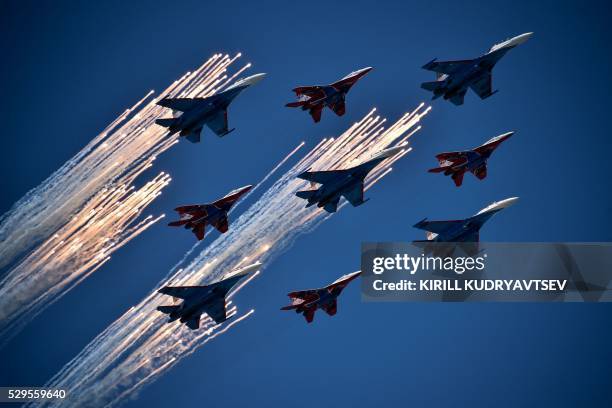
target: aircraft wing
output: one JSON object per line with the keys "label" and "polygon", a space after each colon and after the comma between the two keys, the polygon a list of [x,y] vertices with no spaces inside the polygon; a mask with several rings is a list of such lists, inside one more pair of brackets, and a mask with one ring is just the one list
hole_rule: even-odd
{"label": "aircraft wing", "polygon": [[330,109],[338,116],[343,116],[345,113],[345,103],[344,99],[332,105],[329,105]]}
{"label": "aircraft wing", "polygon": [[443,61],[436,61],[435,59],[421,67],[424,69],[435,72],[441,74],[451,74],[455,72],[460,68],[473,63],[473,60],[465,60]]}
{"label": "aircraft wing", "polygon": [[463,224],[466,220],[460,220],[438,221],[428,221],[425,219],[414,225],[414,227],[423,230],[437,234],[440,234],[445,232],[449,229],[458,225]]}
{"label": "aircraft wing", "polygon": [[354,186],[351,190],[347,191],[342,194],[346,200],[350,202],[353,206],[357,206],[364,203],[363,195],[364,191],[364,185],[363,181]]}
{"label": "aircraft wing", "polygon": [[209,288],[205,286],[165,286],[158,290],[158,294],[159,293],[167,295],[184,300],[196,296],[203,296],[209,292]]}
{"label": "aircraft wing", "polygon": [[491,72],[487,72],[481,76],[478,80],[470,84],[470,87],[482,100],[492,95],[492,77]]}
{"label": "aircraft wing", "polygon": [[223,322],[227,319],[226,302],[224,297],[219,297],[204,307],[204,311],[218,324]]}
{"label": "aircraft wing", "polygon": [[328,183],[342,176],[345,170],[331,170],[327,171],[306,171],[296,176],[301,179],[320,184]]}
{"label": "aircraft wing", "polygon": [[185,112],[193,109],[199,104],[203,103],[207,98],[164,98],[157,102],[157,105],[164,107],[169,108],[176,111]]}
{"label": "aircraft wing", "polygon": [[224,136],[231,132],[228,128],[228,124],[227,111],[226,109],[217,112],[205,123],[216,135],[220,137]]}

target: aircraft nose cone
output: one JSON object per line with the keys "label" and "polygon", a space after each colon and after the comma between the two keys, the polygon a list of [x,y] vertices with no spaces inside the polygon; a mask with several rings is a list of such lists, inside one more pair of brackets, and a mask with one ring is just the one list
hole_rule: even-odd
{"label": "aircraft nose cone", "polygon": [[514,37],[512,41],[513,45],[519,45],[527,41],[533,34],[533,32],[528,32],[515,37]]}
{"label": "aircraft nose cone", "polygon": [[241,187],[238,191],[240,194],[241,195],[242,195],[250,191],[253,187],[253,185],[246,185],[248,186]]}
{"label": "aircraft nose cone", "polygon": [[370,72],[373,68],[374,67],[365,67],[367,68],[363,68],[355,72],[355,76],[360,78]]}
{"label": "aircraft nose cone", "polygon": [[406,145],[400,145],[383,150],[376,154],[372,157],[373,159],[382,158],[387,158],[395,155],[399,153],[403,150],[406,149]]}
{"label": "aircraft nose cone", "polygon": [[498,201],[498,205],[501,207],[499,208],[506,208],[513,205],[517,203],[519,199],[519,197],[512,197],[508,198],[499,202]]}
{"label": "aircraft nose cone", "polygon": [[264,79],[267,74],[265,73],[260,73],[253,75],[244,79],[244,85],[246,85],[250,86],[255,84],[259,82],[263,79]]}
{"label": "aircraft nose cone", "polygon": [[497,202],[495,202],[484,208],[482,210],[477,213],[477,215],[494,211],[498,211],[511,206],[518,202],[519,198],[517,197],[511,197]]}
{"label": "aircraft nose cone", "polygon": [[254,272],[260,268],[262,264],[261,262],[256,262],[252,264],[235,270],[234,270],[227,274],[224,278],[225,279],[232,277],[243,276],[249,275],[250,273]]}
{"label": "aircraft nose cone", "polygon": [[517,197],[511,197],[506,199],[496,202],[491,205],[491,210],[500,210],[511,206],[518,202],[519,198]]}

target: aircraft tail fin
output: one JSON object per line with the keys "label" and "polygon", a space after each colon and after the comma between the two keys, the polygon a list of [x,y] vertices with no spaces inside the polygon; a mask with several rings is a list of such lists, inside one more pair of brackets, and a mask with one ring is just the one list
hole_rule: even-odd
{"label": "aircraft tail fin", "polygon": [[169,128],[170,127],[174,124],[175,120],[175,118],[159,118],[161,119],[156,119],[155,122],[158,125]]}

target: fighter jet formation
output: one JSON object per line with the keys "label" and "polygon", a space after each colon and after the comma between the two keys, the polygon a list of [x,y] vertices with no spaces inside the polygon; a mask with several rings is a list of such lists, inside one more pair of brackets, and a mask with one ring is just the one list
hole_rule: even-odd
{"label": "fighter jet formation", "polygon": [[441,96],[456,105],[463,105],[466,92],[470,88],[483,100],[498,92],[492,90],[492,69],[507,52],[528,40],[534,33],[525,33],[495,45],[485,54],[475,59],[447,61],[439,61],[435,59],[425,64],[422,68],[436,73],[436,81],[422,83],[421,88],[433,92],[433,100]]}
{"label": "fighter jet formation", "polygon": [[347,94],[354,84],[365,75],[372,70],[372,67],[367,67],[353,72],[338,81],[328,85],[302,86],[293,89],[299,101],[286,104],[287,107],[299,107],[304,111],[308,110],[316,124],[320,121],[323,108],[327,107],[339,116],[343,116],[346,110],[345,103],[345,99]]}
{"label": "fighter jet formation", "polygon": [[[497,92],[492,90],[492,69],[507,52],[528,40],[534,33],[525,33],[495,45],[485,55],[469,60],[443,61],[432,60],[422,68],[436,72],[436,81],[421,84],[423,89],[433,92],[433,100],[442,97],[456,105],[462,105],[469,87],[483,100]],[[364,203],[364,182],[369,173],[383,162],[406,149],[405,144],[385,148],[360,164],[349,168],[325,170],[306,170],[295,177],[310,182],[313,188],[295,192],[296,197],[307,201],[306,208],[315,206],[329,213],[336,213],[342,197],[356,208]],[[227,109],[236,96],[248,87],[260,81],[266,74],[257,74],[241,80],[220,93],[204,98],[165,98],[157,102],[161,106],[172,109],[174,117],[156,120],[157,124],[168,128],[170,133],[178,133],[191,142],[199,142],[204,124],[220,137],[233,131],[228,128]],[[229,291],[244,277],[262,264],[255,263],[232,273],[220,280],[206,286],[165,286],[157,292],[183,301],[179,304],[161,305],[156,309],[169,316],[169,322],[179,320],[193,330],[200,328],[200,316],[205,313],[218,325],[227,319],[226,298]],[[413,227],[427,231],[427,239],[412,241],[423,246],[426,253],[441,250],[434,244],[451,243],[461,245],[463,251],[473,255],[479,251],[480,229],[494,215],[517,202],[517,196],[491,204],[467,219],[444,221],[429,221],[425,218]],[[346,113],[345,98],[352,86],[373,68],[367,67],[353,72],[338,81],[328,85],[302,86],[293,89],[299,100],[289,103],[286,107],[297,107],[309,112],[316,124],[321,120],[322,110],[327,107],[341,117]],[[506,132],[471,150],[446,152],[435,155],[440,165],[428,171],[450,176],[457,187],[461,186],[466,171],[481,180],[487,177],[487,162],[493,152],[515,132]],[[211,225],[223,234],[229,229],[228,214],[233,205],[251,189],[250,185],[232,191],[217,201],[207,204],[180,206],[175,208],[181,219],[169,223],[170,226],[182,226],[193,231],[199,241],[204,238],[206,225]],[[313,322],[315,311],[321,309],[331,316],[337,313],[337,299],[347,285],[362,273],[358,271],[343,276],[324,288],[289,292],[291,304],[281,308],[303,314],[308,323]]]}

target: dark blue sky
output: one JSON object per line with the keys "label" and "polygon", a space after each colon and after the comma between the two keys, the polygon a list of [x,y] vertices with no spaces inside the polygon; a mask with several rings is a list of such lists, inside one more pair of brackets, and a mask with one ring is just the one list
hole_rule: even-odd
{"label": "dark blue sky", "polygon": [[[150,89],[160,89],[216,52],[242,52],[255,66],[250,72],[268,72],[265,80],[239,97],[230,109],[230,124],[238,129],[224,140],[207,133],[200,145],[182,143],[159,158],[154,171],[168,170],[175,180],[150,208],[151,213],[169,212],[176,204],[212,200],[236,186],[256,182],[282,157],[303,139],[313,146],[322,138],[339,134],[375,106],[391,121],[431,96],[418,86],[433,75],[419,68],[432,58],[462,59],[482,54],[494,43],[530,30],[536,33],[531,40],[508,54],[494,71],[494,86],[501,92],[483,102],[469,92],[464,107],[437,101],[413,142],[414,151],[394,167],[394,171],[366,194],[373,199],[360,208],[345,208],[310,235],[302,236],[235,300],[244,310],[255,306],[256,316],[184,360],[127,406],[149,406],[157,404],[224,406],[356,406],[457,406],[611,406],[610,304],[361,304],[358,284],[346,289],[334,319],[321,314],[308,327],[300,316],[279,311],[289,290],[319,286],[358,268],[361,241],[403,241],[423,238],[411,225],[423,218],[464,218],[497,199],[520,195],[520,203],[497,216],[481,233],[483,241],[612,241],[611,225],[609,98],[611,93],[610,8],[606,2],[435,1],[305,2],[79,2],[14,2],[2,4],[0,30],[3,148],[0,152],[0,167],[3,177],[0,211],[4,211],[84,146],[97,132]],[[117,253],[107,265],[41,315],[0,352],[0,385],[42,385],[120,314],[147,294],[193,243],[193,235],[158,224]],[[315,126],[308,115],[284,107],[294,86],[330,82],[363,65],[375,67],[349,94],[346,116],[339,118],[325,111],[322,122]],[[494,153],[487,179],[480,183],[469,175],[459,190],[444,176],[426,173],[438,152],[473,147],[509,129],[517,133]]]}

